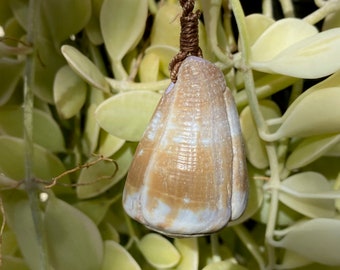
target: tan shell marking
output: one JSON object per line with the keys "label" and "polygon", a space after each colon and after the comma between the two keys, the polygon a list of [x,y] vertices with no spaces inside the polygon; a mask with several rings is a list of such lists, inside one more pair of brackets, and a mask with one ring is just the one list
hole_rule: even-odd
{"label": "tan shell marking", "polygon": [[231,93],[226,87],[223,75],[216,66],[201,58],[190,56],[184,61],[180,67],[176,84],[171,83],[158,105],[146,131],[136,150],[135,157],[128,174],[123,195],[123,205],[126,211],[130,216],[153,230],[172,236],[187,236],[202,235],[214,232],[224,227],[230,219],[236,219],[243,213],[246,203],[248,186],[247,181],[245,157],[237,112]]}

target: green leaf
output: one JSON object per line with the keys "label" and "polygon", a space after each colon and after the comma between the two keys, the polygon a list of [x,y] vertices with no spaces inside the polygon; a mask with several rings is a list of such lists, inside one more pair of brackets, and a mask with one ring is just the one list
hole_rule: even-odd
{"label": "green leaf", "polygon": [[134,48],[142,36],[145,27],[148,11],[148,0],[104,0],[100,15],[100,24],[104,40],[105,46],[112,61],[121,61],[128,51]]}
{"label": "green leaf", "polygon": [[153,233],[149,233],[142,238],[138,244],[139,249],[144,256],[147,261],[153,266],[160,269],[168,268],[177,265],[180,259],[180,255],[177,249],[164,237],[158,234]]}
{"label": "green leaf", "polygon": [[291,137],[295,136],[302,137],[325,134],[328,133],[335,133],[340,132],[340,127],[339,123],[340,115],[340,110],[338,109],[340,105],[340,87],[332,87],[313,91],[307,95],[305,95],[303,99],[297,99],[285,113],[282,118],[283,122],[277,131],[275,135],[280,138],[285,137]]}
{"label": "green leaf", "polygon": [[176,270],[196,270],[198,269],[199,259],[198,246],[198,242],[197,238],[175,238],[174,243],[175,247],[177,248],[181,255],[181,259],[179,263],[176,268]]}
{"label": "green leaf", "polygon": [[51,263],[54,269],[90,270],[95,269],[100,269],[103,257],[103,243],[97,227],[92,221],[80,211],[63,201],[51,195],[49,198],[46,209],[44,218],[45,230],[48,248],[51,255],[50,258]]}
{"label": "green leaf", "polygon": [[148,91],[132,91],[130,92],[120,93],[108,99],[99,105],[96,111],[96,118],[100,126],[105,130],[112,135],[127,141],[139,141],[141,138],[149,122],[161,96],[160,94]]}
{"label": "green leaf", "polygon": [[[335,200],[331,198],[318,198],[318,194],[326,193],[333,190],[330,184],[326,178],[322,175],[314,172],[304,172],[297,174],[293,175],[282,181],[282,186],[284,189],[280,192],[279,197],[280,201],[291,208],[309,217],[328,217],[326,218],[334,217],[336,213],[335,204]],[[309,197],[302,197],[305,193]]]}
{"label": "green leaf", "polygon": [[25,61],[12,59],[8,58],[1,58],[0,61],[0,75],[1,73],[0,80],[1,89],[0,94],[0,106],[3,105],[9,100],[13,93],[17,84],[23,73],[23,72],[25,65]]}
{"label": "green leaf", "polygon": [[315,262],[327,265],[340,265],[340,258],[339,254],[340,246],[340,221],[333,219],[319,218],[303,222],[302,222],[291,228],[283,239],[277,242],[277,246],[291,250]]}
{"label": "green leaf", "polygon": [[287,169],[292,170],[302,167],[309,164],[323,155],[327,153],[337,145],[340,141],[340,134],[333,134],[329,135],[323,135],[310,137],[301,141],[293,151],[286,161],[286,165]]}
{"label": "green leaf", "polygon": [[[120,150],[111,157],[118,165],[118,171],[115,163],[107,161],[102,161],[90,167],[82,169],[78,179],[78,185],[76,189],[77,195],[81,199],[94,197],[104,192],[117,183],[125,176],[129,168],[132,161],[135,148],[135,144],[127,143]],[[88,161],[92,161],[96,158],[92,158]]]}
{"label": "green leaf", "polygon": [[112,270],[116,269],[133,270],[138,270],[142,269],[140,267],[134,259],[128,252],[127,250],[117,243],[113,241],[105,241],[104,244],[104,248],[105,250],[103,264],[101,268],[99,269],[104,270]]}
{"label": "green leaf", "polygon": [[72,117],[79,113],[81,109],[85,102],[87,90],[87,87],[85,83],[70,67],[66,65],[59,69],[56,75],[53,88],[54,94],[54,99],[55,105],[59,113],[63,118],[67,119]]}
{"label": "green leaf", "polygon": [[48,27],[54,41],[59,45],[63,41],[73,34],[77,34],[81,29],[85,27],[90,18],[91,12],[91,0],[73,0],[71,1],[45,1],[41,2],[42,6],[42,11],[46,19]]}
{"label": "green leaf", "polygon": [[[34,109],[33,114],[33,141],[43,147],[53,152],[60,152],[65,151],[65,144],[62,132],[57,122],[48,114],[40,110]],[[23,137],[23,108],[16,106],[10,106],[0,108],[0,134],[3,134],[21,138]]]}
{"label": "green leaf", "polygon": [[72,69],[82,78],[88,83],[94,87],[102,90],[105,92],[109,92],[109,85],[104,76],[96,66],[93,62],[91,62],[88,58],[75,48],[71,46],[67,45],[63,45],[61,48],[61,52]]}

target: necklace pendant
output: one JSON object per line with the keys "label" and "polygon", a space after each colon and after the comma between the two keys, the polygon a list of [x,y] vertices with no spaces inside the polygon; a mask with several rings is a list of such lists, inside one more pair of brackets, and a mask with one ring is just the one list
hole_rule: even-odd
{"label": "necklace pendant", "polygon": [[128,215],[153,230],[169,236],[178,237],[189,237],[210,234],[223,228],[231,220],[237,219],[243,212],[246,206],[248,194],[248,185],[246,161],[237,110],[231,92],[226,86],[223,74],[215,65],[199,57],[189,56],[184,60],[179,69],[176,83],[171,83],[163,95],[145,132],[136,150],[135,156],[127,176],[123,197],[123,206]]}

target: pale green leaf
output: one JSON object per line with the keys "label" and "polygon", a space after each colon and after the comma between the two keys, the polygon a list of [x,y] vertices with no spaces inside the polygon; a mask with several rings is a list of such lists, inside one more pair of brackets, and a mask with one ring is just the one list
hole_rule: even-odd
{"label": "pale green leaf", "polygon": [[272,25],[275,21],[271,18],[262,14],[256,13],[249,15],[245,17],[245,22],[248,33],[248,40],[250,45],[254,44],[255,42],[268,27]]}
{"label": "pale green leaf", "polygon": [[45,213],[44,221],[47,243],[50,253],[54,255],[50,257],[51,265],[56,269],[89,270],[100,269],[103,257],[103,243],[98,229],[91,219],[90,219],[80,211],[63,201],[51,195],[48,201]]}
{"label": "pale green leaf", "polygon": [[152,116],[161,96],[160,94],[148,91],[132,91],[130,92],[120,93],[108,99],[98,106],[96,113],[96,118],[100,126],[110,134],[119,138],[129,141],[139,141],[141,138]]}
{"label": "pale green leaf", "polygon": [[13,16],[12,12],[9,5],[8,1],[0,1],[0,25],[6,24],[4,23]]}
{"label": "pale green leaf", "polygon": [[100,27],[99,16],[100,18],[100,11],[103,1],[104,0],[92,0],[92,10],[91,17],[88,23],[85,28],[85,30],[89,39],[91,43],[95,45],[99,45],[103,44],[104,41],[102,35]]}
{"label": "pale green leaf", "polygon": [[[340,9],[335,9],[334,11],[328,14],[325,18],[323,23],[322,28],[323,31],[334,28],[340,27]],[[336,4],[335,2],[334,4]]]}
{"label": "pale green leaf", "polygon": [[[264,142],[260,138],[254,121],[251,112],[249,105],[247,107],[243,109],[240,115],[240,123],[245,145],[247,156],[248,161],[255,167],[261,169],[267,168],[269,164]],[[276,103],[272,101],[268,100],[261,100],[260,103],[260,109],[265,119],[277,118],[277,117],[281,116],[280,110]]]}
{"label": "pale green leaf", "polygon": [[[340,112],[339,108],[340,104],[340,87],[333,87],[331,88],[321,89],[317,91],[313,91],[307,95],[305,95],[303,99],[297,99],[291,106],[293,108],[288,109],[283,116],[283,123],[274,135],[280,138],[285,137],[291,137],[295,136],[302,137],[340,132],[340,127],[339,122],[340,116]],[[296,101],[297,105],[293,105]]]}
{"label": "pale green leaf", "polygon": [[140,267],[134,259],[128,252],[127,250],[117,243],[113,241],[105,241],[104,244],[104,258],[102,267],[99,269],[104,270],[114,270],[118,269],[125,270],[138,270],[142,269]]}
{"label": "pale green leaf", "polygon": [[174,245],[178,250],[181,255],[181,259],[179,263],[176,268],[176,270],[196,270],[198,269],[199,259],[198,246],[198,242],[197,238],[176,238],[174,241]]}
{"label": "pale green leaf", "polygon": [[1,73],[0,80],[1,89],[0,94],[0,105],[3,105],[9,100],[13,93],[18,82],[22,75],[25,66],[25,62],[21,60],[17,60],[9,58],[1,58],[0,61],[0,75]]}
{"label": "pale green leaf", "polygon": [[119,138],[111,135],[103,130],[101,130],[99,146],[98,151],[98,153],[106,157],[111,156],[114,154],[124,145],[125,141],[125,140]]}
{"label": "pale green leaf", "polygon": [[289,47],[285,50],[281,52],[275,57],[273,59],[266,62],[252,62],[252,67],[255,69],[267,72],[272,72],[302,78],[318,78],[329,75],[340,69],[340,28],[336,28],[322,32],[300,41]]}
{"label": "pale green leaf", "polygon": [[146,54],[151,54],[151,53],[158,56],[159,60],[159,65],[161,72],[167,76],[168,77],[170,76],[169,69],[169,64],[173,58],[178,52],[178,49],[174,47],[166,45],[153,45],[155,46],[151,46],[146,50]]}
{"label": "pale green leaf", "polygon": [[160,269],[168,268],[177,265],[180,259],[180,255],[177,249],[164,237],[158,234],[153,233],[149,233],[142,238],[138,244],[139,249],[144,256],[147,261],[153,266]]}
{"label": "pale green leaf", "polygon": [[330,135],[323,135],[310,137],[303,140],[296,147],[288,158],[286,162],[286,167],[290,170],[296,169],[304,166],[312,162],[321,156],[327,153],[332,149],[340,142],[340,134],[332,134]]}
{"label": "pale green leaf", "polygon": [[105,46],[112,61],[121,61],[128,51],[136,45],[142,36],[144,30],[148,12],[148,0],[104,0],[100,15],[100,24]]}
{"label": "pale green leaf", "polygon": [[88,106],[86,114],[86,119],[84,131],[82,141],[83,139],[83,152],[88,155],[89,155],[94,152],[97,146],[100,130],[100,129],[95,119],[95,117],[94,113],[96,109],[97,106],[94,104],[92,104]]}
{"label": "pale green leaf", "polygon": [[27,26],[29,25],[28,20],[29,22],[28,16],[29,12],[28,11],[28,3],[27,1],[19,0],[11,0],[13,1],[8,1],[8,3],[10,6],[14,16],[16,19],[20,24],[23,29],[27,30]]}
{"label": "pale green leaf", "polygon": [[292,251],[293,250],[286,249],[283,256],[282,263],[280,263],[280,267],[281,267],[284,269],[294,269],[303,266],[311,264],[313,262],[305,257],[304,257],[297,253]]}
{"label": "pale green leaf", "polygon": [[180,16],[182,12],[182,7],[178,4],[167,2],[160,7],[156,14],[153,25],[150,38],[151,42],[151,46],[158,45],[165,45],[173,47],[178,50],[179,46],[180,24]]}
{"label": "pale green leaf", "polygon": [[[27,198],[22,191],[12,190],[6,191],[2,191],[1,196],[4,208],[6,215],[6,222],[10,228],[15,234],[22,255],[30,269],[40,269],[41,266],[39,250],[40,252],[39,244],[35,233],[35,228],[32,217],[32,213],[30,207],[29,202]],[[10,267],[8,270],[12,270]]]}
{"label": "pale green leaf", "polygon": [[275,57],[282,51],[288,48],[299,41],[305,39],[318,33],[318,31],[315,27],[300,19],[292,18],[286,18],[278,21],[273,24],[264,31],[251,48],[252,55],[251,56],[251,63],[254,68],[257,69],[257,63],[255,66],[255,62],[264,63],[271,60]]}
{"label": "pale green leaf", "polygon": [[42,100],[51,104],[54,102],[53,97],[53,83],[56,73],[61,67],[65,65],[65,61],[64,57],[60,54],[59,49],[55,47],[55,45],[47,33],[42,33],[37,36],[35,43],[35,50],[39,52],[39,58],[35,58],[36,60],[33,66],[34,70],[33,71],[34,80],[31,82],[33,83],[31,87],[35,95]]}
{"label": "pale green leaf", "polygon": [[[90,167],[82,169],[79,176],[78,181],[78,185],[76,189],[77,195],[81,199],[94,197],[104,192],[117,183],[125,176],[129,168],[132,161],[135,148],[135,144],[130,143],[126,143],[122,148],[111,157],[117,164],[118,168],[116,166],[114,162],[106,161],[102,161]],[[92,158],[88,161],[92,161],[97,158]]]}
{"label": "pale green leaf", "polygon": [[230,221],[227,225],[231,226],[242,223],[253,216],[260,208],[263,202],[264,193],[263,190],[263,180],[255,179],[254,180],[254,175],[253,168],[249,166],[248,173],[248,178],[253,180],[249,180],[249,192],[248,197],[247,206],[243,214],[236,220]]}
{"label": "pale green leaf", "polygon": [[[34,109],[33,114],[33,141],[43,147],[53,152],[58,152],[65,151],[65,144],[62,132],[57,122],[48,114],[40,110]],[[22,107],[14,106],[9,107],[4,107],[0,108],[0,134],[3,134],[21,138],[23,137],[23,111]]]}
{"label": "pale green leaf", "polygon": [[140,64],[138,72],[139,78],[141,82],[153,82],[158,80],[159,76],[159,72],[160,60],[159,56],[153,53],[147,53],[143,58]]}
{"label": "pale green leaf", "polygon": [[[104,240],[112,240],[118,243],[120,242],[120,236],[118,232],[115,228],[111,223],[107,222],[103,221],[105,222],[101,222],[101,223],[99,226],[101,234]],[[124,225],[122,226],[125,226],[125,222]]]}
{"label": "pale green leaf", "polygon": [[235,263],[236,262],[230,259],[228,260],[217,262],[213,262],[204,267],[202,270],[246,270],[248,269],[240,265]]}
{"label": "pale green leaf", "polygon": [[73,34],[77,34],[81,29],[85,27],[90,18],[91,12],[91,0],[74,0],[70,1],[44,1],[41,3],[42,9],[47,22],[48,27],[54,41],[58,44],[68,38]]}
{"label": "pale green leaf", "polygon": [[12,230],[8,229],[7,231],[5,227],[5,229],[2,235],[2,255],[15,255],[18,250],[18,245],[15,234]]}
{"label": "pale green leaf", "polygon": [[87,87],[85,83],[70,67],[66,65],[61,68],[57,73],[54,82],[53,90],[54,94],[54,99],[55,105],[59,113],[63,118],[67,119],[72,117],[79,113],[81,109],[85,102],[87,90]]}
{"label": "pale green leaf", "polygon": [[[287,226],[291,225],[295,223],[297,219],[301,217],[301,214],[288,207],[281,203],[280,203],[278,207],[277,217],[276,224],[279,226]],[[255,213],[251,218],[266,225],[270,217],[270,205],[271,207],[270,195],[264,194],[264,195],[261,207],[258,212]]]}
{"label": "pale green leaf", "polygon": [[92,16],[85,29],[85,30],[90,41],[95,45],[100,45],[104,42],[100,28],[99,20]]}
{"label": "pale green leaf", "polygon": [[[100,128],[95,118],[95,112],[97,105],[105,100],[103,91],[98,91],[98,89],[91,87],[90,89],[88,101],[89,103],[86,114],[85,121],[85,125],[82,138],[83,153],[88,156],[94,153],[97,147],[100,134]],[[108,155],[103,156],[111,156],[112,154]]]}
{"label": "pale green leaf", "polygon": [[30,270],[30,268],[29,268],[24,260],[25,259],[9,256],[3,256],[2,261],[1,269],[4,270]]}
{"label": "pale green leaf", "polygon": [[91,62],[88,58],[75,48],[66,44],[61,47],[61,51],[71,68],[82,78],[87,82],[94,87],[102,90],[105,92],[109,92],[109,85],[104,76],[96,66],[93,62]]}
{"label": "pale green leaf", "polygon": [[286,236],[278,242],[278,246],[284,248],[291,250],[315,262],[327,265],[340,265],[340,258],[339,254],[340,246],[340,220],[322,218],[318,218],[301,223],[290,229]]}
{"label": "pale green leaf", "polygon": [[85,214],[98,226],[103,219],[108,210],[111,205],[116,199],[116,198],[108,200],[108,199],[99,198],[97,199],[80,201],[75,204],[74,206]]}
{"label": "pale green leaf", "polygon": [[[323,175],[313,172],[304,172],[293,175],[282,181],[282,186],[284,189],[280,192],[279,197],[280,201],[291,208],[309,217],[334,217],[336,212],[334,199],[330,198],[319,198],[316,196],[320,193],[325,193],[333,190],[330,184],[327,179],[325,179]],[[310,195],[311,198],[304,198],[302,197],[304,194]],[[288,193],[291,189],[292,193]],[[315,198],[312,197],[315,193]],[[302,196],[297,196],[301,194]]]}
{"label": "pale green leaf", "polygon": [[[1,151],[0,160],[0,173],[2,173],[6,176],[13,179],[20,181],[24,179],[25,177],[24,157],[25,153],[24,148],[24,143],[22,139],[11,137],[4,136],[0,136],[0,147]],[[33,172],[35,177],[40,180],[50,181],[54,177],[58,176],[65,171],[65,167],[59,159],[49,151],[42,147],[38,145],[34,145],[33,152],[34,150],[33,168]],[[69,176],[65,175],[60,181],[65,183],[69,183]]]}

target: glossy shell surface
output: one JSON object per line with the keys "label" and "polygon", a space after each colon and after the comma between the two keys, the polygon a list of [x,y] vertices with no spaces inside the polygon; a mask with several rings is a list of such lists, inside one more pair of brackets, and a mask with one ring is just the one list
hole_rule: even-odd
{"label": "glossy shell surface", "polygon": [[179,70],[176,84],[171,83],[163,95],[145,132],[136,150],[135,156],[128,174],[123,195],[123,207],[130,216],[153,230],[171,236],[194,236],[208,234],[219,230],[225,226],[229,220],[237,219],[243,212],[246,205],[248,188],[245,158],[237,111],[232,95],[226,86],[223,74],[215,65],[201,58],[190,56],[184,60]]}

